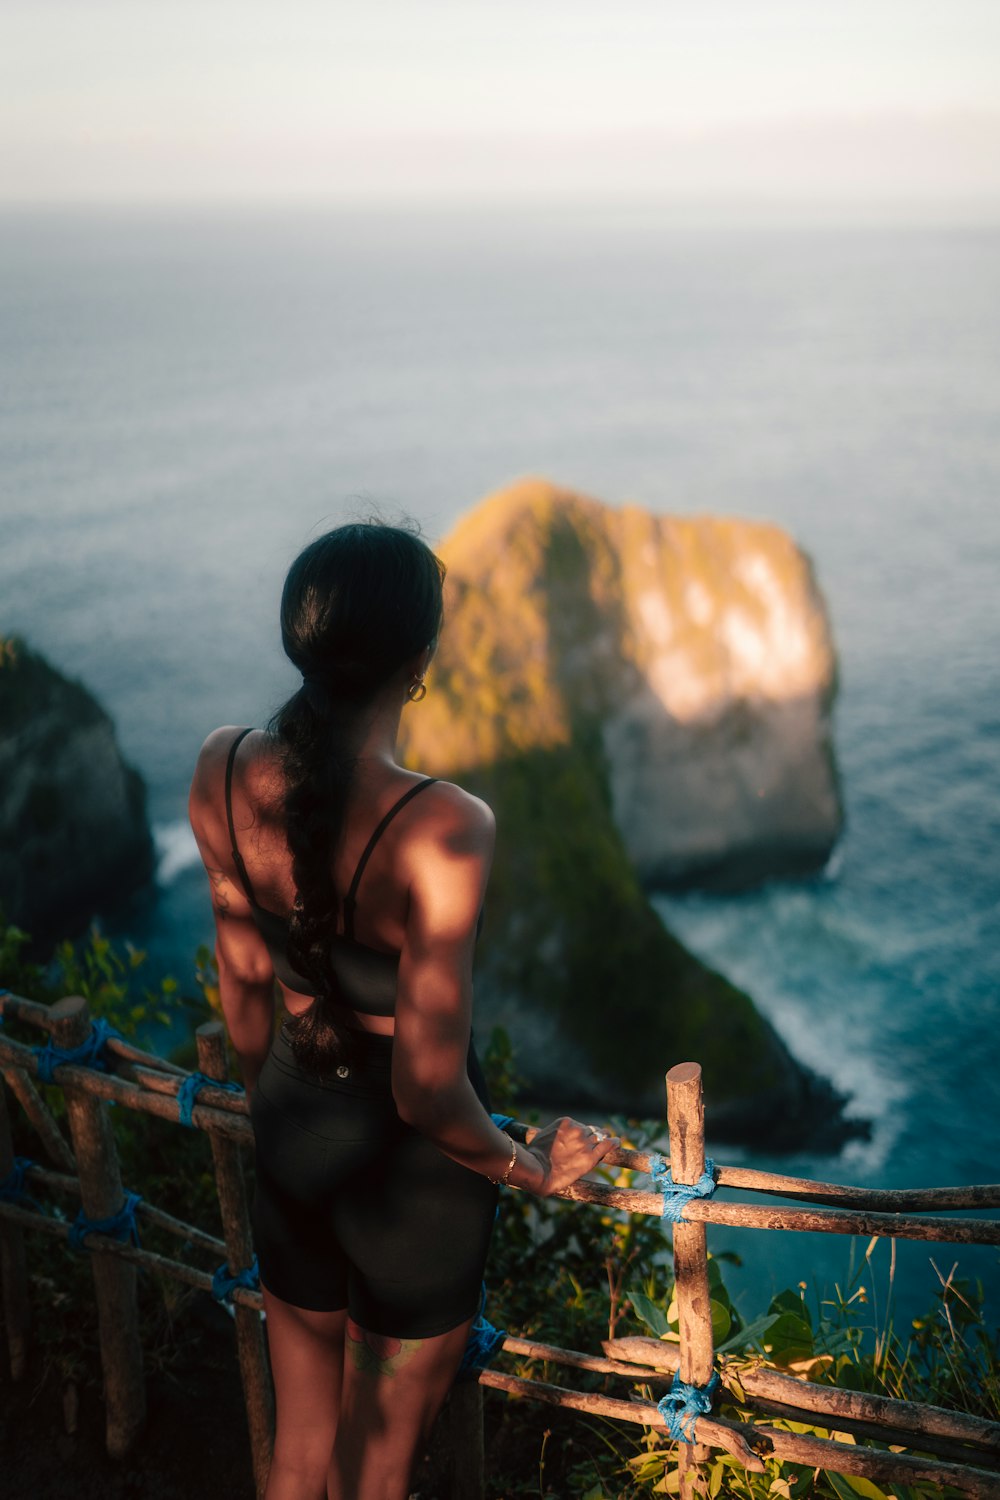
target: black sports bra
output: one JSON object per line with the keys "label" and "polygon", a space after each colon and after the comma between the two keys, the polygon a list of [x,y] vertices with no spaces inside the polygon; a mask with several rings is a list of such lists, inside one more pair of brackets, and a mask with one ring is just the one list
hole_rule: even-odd
{"label": "black sports bra", "polygon": [[[375,1016],[393,1016],[395,1009],[399,955],[374,949],[357,942],[354,937],[354,916],[358,887],[369,859],[378,841],[392,820],[408,802],[437,779],[429,776],[408,789],[389,810],[375,829],[360,858],[343,904],[345,933],[331,937],[331,961],[345,1004],[357,1012]],[[225,777],[225,800],[233,861],[250,905],[254,922],[268,949],[277,978],[290,989],[304,995],[315,993],[312,983],[294,970],[286,953],[291,920],[262,906],[257,901],[245,864],[238,848],[232,809],[232,781],[236,752],[241,742],[253,729],[245,728],[237,735],[230,747]]]}

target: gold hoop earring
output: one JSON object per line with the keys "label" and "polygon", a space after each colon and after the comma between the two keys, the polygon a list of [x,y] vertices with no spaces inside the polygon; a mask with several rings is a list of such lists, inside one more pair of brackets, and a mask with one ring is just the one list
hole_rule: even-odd
{"label": "gold hoop earring", "polygon": [[427,690],[426,684],[422,678],[415,678],[408,687],[407,692],[407,697],[411,703],[415,703],[419,702],[426,696]]}

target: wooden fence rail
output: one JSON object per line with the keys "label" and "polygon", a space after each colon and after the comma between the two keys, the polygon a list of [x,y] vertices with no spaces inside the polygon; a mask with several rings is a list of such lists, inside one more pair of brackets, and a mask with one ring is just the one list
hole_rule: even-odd
{"label": "wooden fence rail", "polygon": [[[976,1497],[1000,1497],[1000,1424],[923,1405],[852,1393],[771,1371],[749,1372],[713,1355],[704,1225],[709,1222],[761,1227],[1000,1244],[1000,1222],[989,1220],[936,1220],[902,1212],[903,1203],[922,1208],[1000,1205],[1000,1185],[923,1190],[895,1195],[722,1166],[715,1170],[716,1184],[855,1205],[841,1210],[772,1210],[695,1198],[683,1207],[684,1222],[674,1226],[674,1265],[680,1341],[674,1345],[645,1337],[605,1341],[606,1366],[579,1354],[534,1347],[533,1356],[616,1375],[631,1362],[636,1368],[633,1377],[654,1384],[650,1371],[677,1373],[688,1384],[703,1388],[715,1368],[728,1402],[740,1408],[740,1424],[705,1415],[692,1419],[692,1442],[678,1445],[682,1496],[701,1492],[699,1465],[712,1447],[733,1453],[747,1469],[760,1471],[767,1457],[814,1466],[884,1484],[928,1483]],[[700,1066],[682,1063],[666,1074],[672,1179],[678,1184],[696,1184],[704,1169],[704,1132]],[[538,1400],[649,1426],[666,1425],[655,1404],[617,1400],[548,1385],[534,1391]],[[617,1192],[583,1182],[567,1192],[566,1197],[653,1213],[662,1213],[663,1197],[654,1193]],[[915,1449],[915,1454],[881,1451],[838,1440],[785,1432],[755,1420],[768,1415],[814,1424],[842,1433]],[[539,1384],[486,1370],[482,1383],[527,1396]],[[622,1164],[648,1170],[652,1164],[647,1154],[630,1152]],[[505,1341],[509,1351],[529,1353],[521,1341]],[[892,1202],[896,1212],[882,1212]]]}
{"label": "wooden fence rail", "polygon": [[[821,1182],[722,1164],[714,1172],[716,1186],[790,1198],[804,1208],[691,1199],[672,1228],[679,1342],[633,1337],[608,1340],[598,1356],[508,1336],[502,1345],[509,1354],[627,1382],[630,1399],[569,1388],[493,1370],[456,1387],[447,1417],[454,1500],[482,1500],[484,1481],[481,1388],[487,1387],[645,1427],[665,1429],[668,1423],[652,1400],[636,1397],[635,1386],[654,1391],[677,1375],[689,1386],[703,1388],[716,1371],[724,1403],[735,1417],[706,1412],[692,1417],[689,1442],[678,1444],[681,1494],[691,1498],[702,1490],[701,1465],[713,1449],[724,1449],[756,1473],[770,1457],[888,1484],[929,1483],[975,1497],[1000,1497],[1000,1425],[967,1414],[824,1386],[780,1371],[739,1367],[713,1349],[705,1225],[889,1236],[960,1243],[1000,1244],[1000,1220],[932,1217],[942,1211],[1000,1207],[1000,1184],[889,1191]],[[65,1094],[70,1145],[36,1085],[40,1070],[35,1048],[0,1034],[0,1183],[15,1168],[6,1090],[19,1102],[52,1166],[29,1165],[25,1181],[62,1199],[78,1200],[90,1221],[116,1215],[124,1197],[108,1104],[113,1102],[176,1123],[183,1118],[178,1094],[189,1073],[119,1037],[107,1041],[114,1068],[104,1073],[74,1062],[60,1063],[56,1077]],[[126,1452],[141,1429],[145,1403],[136,1313],[135,1269],[142,1265],[194,1287],[212,1291],[212,1272],[91,1231],[85,1241],[94,1274],[106,1395],[106,1442],[114,1455]],[[233,1275],[251,1263],[252,1249],[240,1149],[253,1142],[244,1094],[204,1084],[191,1111],[191,1124],[209,1134],[223,1226],[223,1240],[142,1201],[135,1208],[138,1217],[222,1262]],[[0,1201],[0,1285],[11,1375],[18,1380],[26,1368],[29,1310],[25,1231],[66,1236],[67,1220],[13,1201]],[[263,1494],[273,1441],[273,1399],[260,1317],[261,1293],[239,1285],[231,1292],[257,1495]],[[684,1062],[666,1074],[672,1182],[695,1185],[705,1169],[701,1067]],[[49,1006],[0,991],[0,1015],[42,1030],[63,1048],[75,1046],[91,1032],[86,1002],[73,996]],[[560,1196],[618,1211],[663,1215],[665,1195],[585,1181]],[[224,1030],[217,1021],[198,1028],[199,1071],[223,1084],[226,1074]],[[884,1444],[881,1449],[774,1428],[765,1419],[777,1417]],[[649,1172],[650,1154],[621,1148],[606,1163]],[[534,1129],[515,1122],[510,1132],[530,1142]]]}

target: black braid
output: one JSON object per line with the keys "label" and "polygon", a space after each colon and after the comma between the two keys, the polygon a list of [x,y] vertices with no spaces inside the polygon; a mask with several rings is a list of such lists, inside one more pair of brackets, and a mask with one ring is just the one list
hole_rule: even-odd
{"label": "black braid", "polygon": [[286,653],[304,675],[304,684],[279,711],[270,726],[280,745],[285,786],[284,817],[296,893],[287,950],[290,963],[314,986],[313,1004],[285,1023],[298,1063],[308,1072],[322,1076],[351,1054],[351,1035],[331,957],[331,938],[336,930],[340,903],[331,878],[332,857],[343,831],[352,785],[355,751],[366,709],[382,688],[435,640],[440,627],[442,566],[415,533],[379,524],[343,526],[312,543],[293,564],[285,584],[281,610],[282,638]]}
{"label": "black braid", "polygon": [[284,816],[296,896],[291,918],[287,952],[294,969],[312,982],[315,1002],[298,1016],[287,1019],[286,1028],[299,1061],[312,1072],[323,1072],[349,1055],[349,1034],[342,1023],[340,991],[330,961],[330,936],[337,927],[338,902],[330,875],[331,849],[343,824],[353,766],[343,749],[331,743],[331,737],[305,692],[301,691],[280,711],[275,727],[281,742],[285,785]]}

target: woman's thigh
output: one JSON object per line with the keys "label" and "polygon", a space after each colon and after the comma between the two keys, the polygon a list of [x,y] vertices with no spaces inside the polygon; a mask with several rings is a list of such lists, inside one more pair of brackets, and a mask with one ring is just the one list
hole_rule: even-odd
{"label": "woman's thigh", "polygon": [[306,1497],[324,1497],[340,1412],[343,1380],[346,1312],[319,1312],[302,1309],[284,1302],[263,1286],[268,1346],[276,1399],[276,1438],[266,1500],[302,1500]]}
{"label": "woman's thigh", "polygon": [[468,1321],[440,1336],[424,1339],[392,1338],[374,1334],[350,1320],[347,1324],[341,1423],[338,1428],[329,1474],[328,1500],[405,1500],[415,1462],[453,1381],[468,1339]]}

